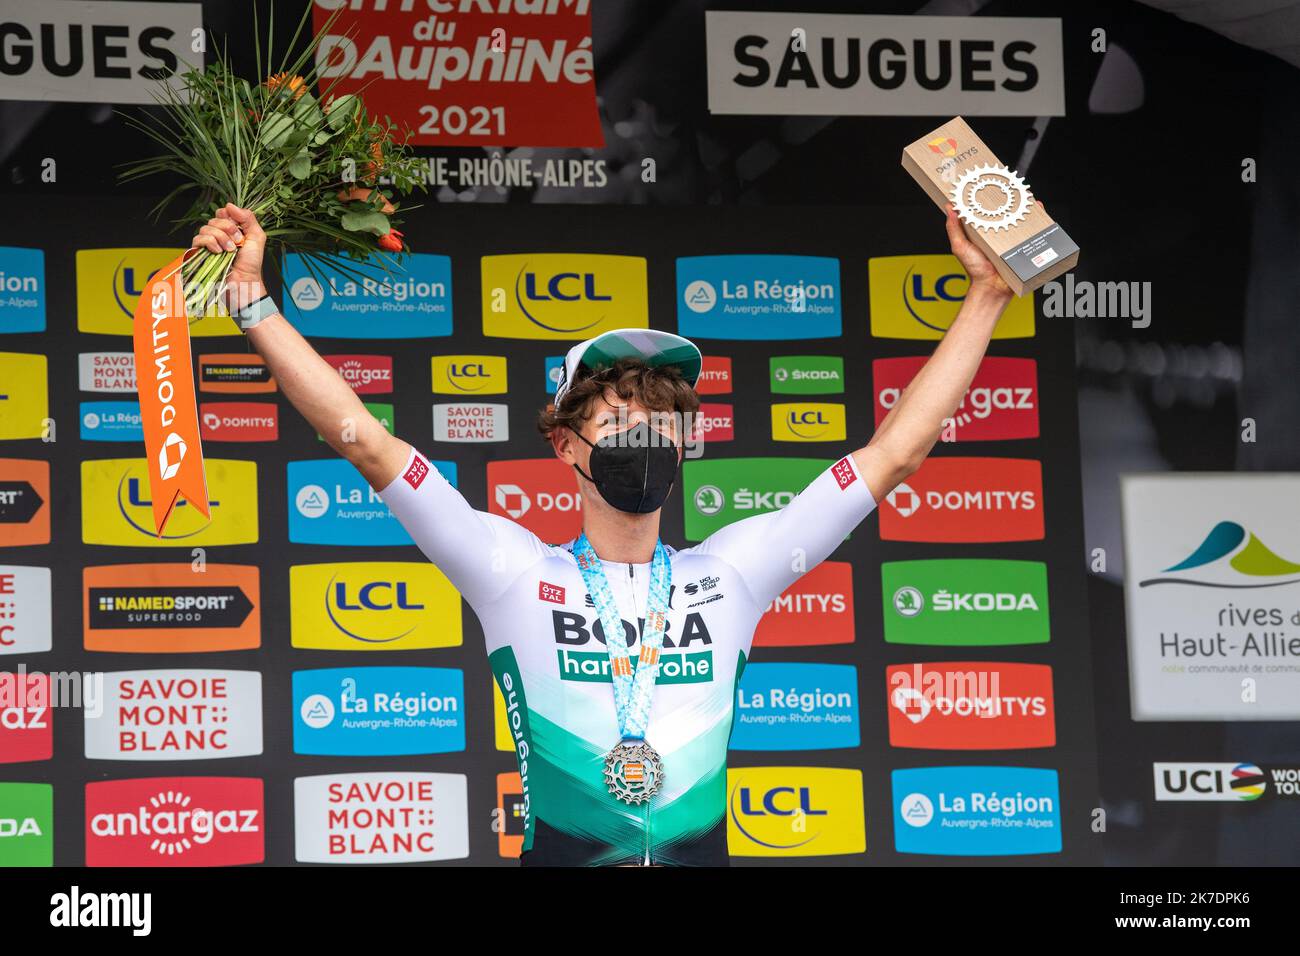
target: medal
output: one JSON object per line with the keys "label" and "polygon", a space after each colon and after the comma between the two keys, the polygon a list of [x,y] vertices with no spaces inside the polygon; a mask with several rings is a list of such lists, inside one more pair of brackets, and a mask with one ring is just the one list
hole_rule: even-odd
{"label": "medal", "polygon": [[656,678],[658,674],[671,584],[671,568],[666,549],[657,540],[650,573],[650,591],[637,662],[633,669],[620,615],[602,564],[583,533],[575,543],[573,552],[602,624],[609,658],[616,713],[621,740],[604,758],[604,775],[607,788],[616,799],[629,804],[643,804],[660,789],[665,774],[659,754],[644,740]]}
{"label": "medal", "polygon": [[639,804],[648,800],[659,789],[663,776],[662,761],[656,751],[643,740],[625,739],[606,755],[604,762],[605,781],[610,793],[623,802],[631,804]]}

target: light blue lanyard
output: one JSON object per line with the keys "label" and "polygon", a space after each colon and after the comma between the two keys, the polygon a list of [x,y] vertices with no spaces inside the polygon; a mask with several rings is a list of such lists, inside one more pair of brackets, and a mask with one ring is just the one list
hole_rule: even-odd
{"label": "light blue lanyard", "polygon": [[621,619],[610,585],[599,558],[583,533],[576,541],[573,552],[602,624],[609,657],[619,731],[623,739],[643,740],[648,723],[651,700],[658,673],[671,585],[671,565],[662,542],[656,542],[650,574],[650,588],[637,665],[633,668]]}

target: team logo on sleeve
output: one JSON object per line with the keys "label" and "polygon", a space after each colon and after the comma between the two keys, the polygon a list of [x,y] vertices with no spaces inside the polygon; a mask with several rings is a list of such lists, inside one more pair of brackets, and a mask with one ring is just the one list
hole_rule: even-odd
{"label": "team logo on sleeve", "polygon": [[412,463],[403,476],[407,483],[414,489],[418,489],[429,472],[429,465],[420,456],[416,455],[413,459]]}

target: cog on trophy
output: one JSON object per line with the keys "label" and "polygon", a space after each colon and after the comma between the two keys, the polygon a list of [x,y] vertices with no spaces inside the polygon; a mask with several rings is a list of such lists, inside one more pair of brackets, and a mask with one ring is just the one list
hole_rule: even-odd
{"label": "cog on trophy", "polygon": [[961,220],[981,230],[998,230],[1009,229],[1024,219],[1033,205],[1033,197],[1023,179],[1015,172],[1002,165],[981,164],[965,171],[952,187],[951,197]]}

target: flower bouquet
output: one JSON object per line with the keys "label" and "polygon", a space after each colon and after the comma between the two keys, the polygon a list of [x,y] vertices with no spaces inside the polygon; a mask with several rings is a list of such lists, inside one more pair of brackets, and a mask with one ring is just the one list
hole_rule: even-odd
{"label": "flower bouquet", "polygon": [[[296,55],[286,51],[273,69],[274,6],[264,43],[253,9],[257,83],[236,76],[225,48],[218,49],[207,68],[189,67],[176,86],[160,83],[155,97],[160,109],[125,119],[159,146],[162,154],[126,164],[119,177],[122,182],[168,173],[183,180],[151,210],[155,221],[176,201],[188,197],[191,205],[172,223],[197,229],[228,201],[255,213],[265,232],[272,263],[289,251],[300,254],[312,276],[323,282],[320,266],[326,264],[356,282],[366,278],[366,264],[391,273],[395,253],[404,250],[403,234],[395,228],[397,206],[378,186],[398,195],[425,188],[424,163],[410,153],[410,130],[400,135],[389,118],[370,115],[360,95],[332,95],[333,80],[318,96],[317,46],[329,27],[310,37],[310,4],[286,49],[292,51],[306,35],[310,38]],[[200,248],[183,261],[181,276],[188,315],[195,317],[223,310],[222,291],[236,252],[214,254]]]}

